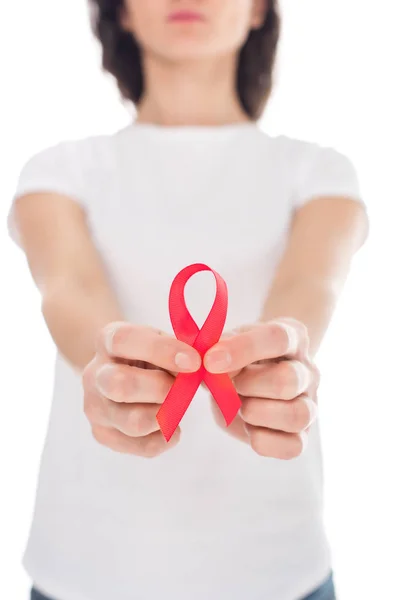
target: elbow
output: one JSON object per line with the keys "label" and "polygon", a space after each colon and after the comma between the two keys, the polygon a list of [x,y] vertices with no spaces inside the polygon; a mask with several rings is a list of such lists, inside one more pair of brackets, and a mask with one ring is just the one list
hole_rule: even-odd
{"label": "elbow", "polygon": [[40,286],[41,298],[41,312],[47,323],[55,313],[59,313],[66,309],[71,305],[71,301],[80,293],[79,286],[70,278],[56,278],[48,282],[44,283]]}

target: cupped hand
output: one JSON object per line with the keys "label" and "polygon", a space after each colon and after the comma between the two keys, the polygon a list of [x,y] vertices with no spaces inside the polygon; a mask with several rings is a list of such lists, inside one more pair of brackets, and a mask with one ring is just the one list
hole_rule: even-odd
{"label": "cupped hand", "polygon": [[154,457],[174,447],[179,442],[180,430],[179,427],[168,444],[160,431],[156,415],[179,372],[187,373],[197,371],[201,365],[201,357],[194,348],[159,330],[150,327],[134,325],[126,322],[118,322],[107,325],[101,332],[98,338],[96,355],[84,370],[82,379],[84,390],[84,411],[91,425],[93,436],[101,444],[115,451],[145,457]]}
{"label": "cupped hand", "polygon": [[[228,372],[242,401],[242,405],[239,415],[228,429],[236,437],[248,442],[257,454],[280,459],[292,459],[298,457],[305,449],[308,437],[308,429],[317,416],[317,392],[319,384],[319,371],[309,356],[309,340],[307,328],[297,320],[288,318],[281,319],[244,326],[224,335],[218,343],[205,354],[204,361],[205,368],[212,373]],[[222,425],[223,421],[218,409],[214,407],[216,419]]]}

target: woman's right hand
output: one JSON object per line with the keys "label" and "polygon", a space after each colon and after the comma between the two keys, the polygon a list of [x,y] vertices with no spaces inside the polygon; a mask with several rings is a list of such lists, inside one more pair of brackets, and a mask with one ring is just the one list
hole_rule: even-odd
{"label": "woman's right hand", "polygon": [[91,425],[94,438],[101,444],[115,451],[145,457],[154,457],[177,445],[180,435],[179,427],[168,443],[164,439],[155,416],[179,372],[195,372],[200,368],[202,360],[199,354],[194,348],[159,330],[150,327],[134,325],[126,322],[114,322],[104,327],[98,339],[96,355],[84,370],[82,379],[84,390],[84,411]]}

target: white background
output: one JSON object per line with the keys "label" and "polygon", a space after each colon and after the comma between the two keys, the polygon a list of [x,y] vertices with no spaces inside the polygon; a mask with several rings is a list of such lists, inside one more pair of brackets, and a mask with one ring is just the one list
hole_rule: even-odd
{"label": "white background", "polygon": [[[400,50],[398,31],[399,11],[396,0],[287,0],[283,2],[284,31],[281,44],[277,85],[264,122],[271,133],[281,133],[334,146],[348,155],[357,166],[371,221],[370,240],[354,260],[354,267],[318,360],[322,373],[320,416],[324,443],[326,495],[326,521],[334,555],[337,586],[340,600],[400,599],[398,580],[400,498],[396,488],[399,478],[399,323],[398,260],[400,256],[398,161],[400,96],[396,88]],[[19,563],[29,529],[39,462],[50,406],[54,349],[41,316],[39,296],[31,281],[23,254],[9,240],[4,222],[21,164],[34,152],[61,139],[112,131],[128,122],[129,116],[119,101],[111,79],[100,73],[98,50],[89,33],[85,0],[21,0],[3,3],[0,55],[3,90],[0,100],[1,213],[0,254],[3,290],[1,294],[1,368],[0,458],[1,466],[0,527],[0,595],[3,600],[27,600],[29,582]]]}

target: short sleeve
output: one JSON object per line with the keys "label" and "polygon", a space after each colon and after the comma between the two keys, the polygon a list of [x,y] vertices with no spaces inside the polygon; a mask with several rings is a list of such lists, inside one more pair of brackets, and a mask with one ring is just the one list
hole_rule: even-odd
{"label": "short sleeve", "polygon": [[76,143],[64,141],[40,151],[29,158],[23,165],[18,178],[7,217],[7,225],[10,238],[20,247],[21,241],[14,213],[15,203],[18,197],[29,193],[46,192],[58,193],[69,197],[84,207],[84,198],[81,169],[79,168]]}
{"label": "short sleeve", "polygon": [[345,155],[331,147],[325,147],[315,144],[310,144],[303,148],[300,164],[295,183],[294,198],[294,207],[297,208],[318,197],[335,196],[342,196],[349,197],[365,205],[361,190],[357,171],[352,161]]}

